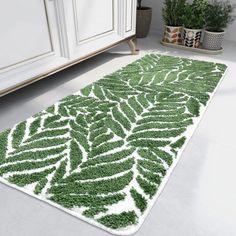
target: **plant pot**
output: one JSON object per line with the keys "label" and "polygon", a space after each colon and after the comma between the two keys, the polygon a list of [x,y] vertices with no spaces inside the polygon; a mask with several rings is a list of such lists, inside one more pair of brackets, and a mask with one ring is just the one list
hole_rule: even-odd
{"label": "plant pot", "polygon": [[192,47],[197,48],[200,46],[202,33],[202,29],[192,29],[184,28],[183,31],[183,42],[184,46],[188,47]]}
{"label": "plant pot", "polygon": [[210,50],[220,50],[222,47],[222,45],[224,37],[225,31],[219,32],[212,32],[205,30],[204,33],[203,44],[203,48]]}
{"label": "plant pot", "polygon": [[137,9],[137,13],[136,30],[136,37],[139,38],[143,38],[147,36],[149,32],[151,23],[152,15],[152,8],[146,7],[142,7],[141,9]]}
{"label": "plant pot", "polygon": [[165,26],[164,35],[163,41],[168,43],[181,44],[182,42],[182,30],[183,30],[182,26]]}

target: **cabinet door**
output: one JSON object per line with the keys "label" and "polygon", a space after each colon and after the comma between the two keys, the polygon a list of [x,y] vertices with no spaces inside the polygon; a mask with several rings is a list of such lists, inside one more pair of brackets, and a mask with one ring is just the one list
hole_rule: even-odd
{"label": "cabinet door", "polygon": [[66,24],[68,37],[70,58],[80,58],[84,56],[102,49],[122,39],[122,35],[120,35],[119,30],[119,19],[118,0],[64,0],[64,4]]}
{"label": "cabinet door", "polygon": [[42,0],[26,0],[22,1],[14,0],[9,0],[0,2],[0,27],[1,31],[0,44],[0,92],[8,88],[31,78],[49,70],[57,65],[62,64],[65,60],[61,55],[58,36],[57,35],[57,27],[55,13],[55,9],[52,1]]}
{"label": "cabinet door", "polygon": [[124,36],[127,37],[135,34],[136,30],[136,16],[137,0],[124,0],[124,24],[124,28],[123,33],[124,31]]}

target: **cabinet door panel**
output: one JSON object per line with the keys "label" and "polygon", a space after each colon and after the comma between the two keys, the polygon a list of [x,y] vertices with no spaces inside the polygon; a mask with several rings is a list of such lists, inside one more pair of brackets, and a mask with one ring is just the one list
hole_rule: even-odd
{"label": "cabinet door panel", "polygon": [[126,0],[126,18],[125,31],[127,32],[131,30],[132,30],[132,14],[133,16],[132,12],[132,8],[133,0]]}
{"label": "cabinet door panel", "polygon": [[40,0],[30,0],[18,1],[11,0],[7,1],[4,1],[0,8],[0,14],[1,18],[0,23],[1,32],[0,43],[0,49],[1,55],[5,55],[0,57],[0,69],[25,61],[41,56],[48,53],[52,52],[52,47],[51,36],[49,31],[47,15],[45,9],[44,1]]}
{"label": "cabinet door panel", "polygon": [[77,59],[100,50],[122,39],[122,35],[118,32],[119,16],[119,11],[118,4],[119,0],[64,0],[65,14],[66,23],[69,46],[69,59]]}
{"label": "cabinet door panel", "polygon": [[62,56],[62,52],[60,44],[59,30],[56,11],[55,1],[45,0],[26,0],[22,1],[16,0],[9,0],[0,2],[0,27],[1,31],[0,42],[0,95],[6,91],[21,84],[23,84],[42,74],[46,73],[56,67],[61,65],[68,60]]}
{"label": "cabinet door panel", "polygon": [[125,2],[124,12],[125,12],[124,32],[125,36],[127,36],[135,34],[136,26],[136,0],[124,0]]}
{"label": "cabinet door panel", "polygon": [[110,0],[89,0],[91,1],[83,0],[76,0],[75,3],[77,18],[76,22],[78,30],[77,33],[77,43],[79,43],[97,36],[110,32],[114,30],[114,2]]}

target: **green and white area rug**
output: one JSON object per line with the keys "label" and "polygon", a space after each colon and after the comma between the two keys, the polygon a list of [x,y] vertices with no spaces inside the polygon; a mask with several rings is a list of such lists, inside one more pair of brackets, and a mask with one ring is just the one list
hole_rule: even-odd
{"label": "green and white area rug", "polygon": [[0,181],[44,201],[88,222],[115,234],[122,235],[127,235],[135,232],[141,225],[164,186],[178,160],[183,149],[193,132],[226,69],[226,65],[167,56],[150,54],[86,87],[79,92],[63,99],[56,104],[7,130],[0,134]]}

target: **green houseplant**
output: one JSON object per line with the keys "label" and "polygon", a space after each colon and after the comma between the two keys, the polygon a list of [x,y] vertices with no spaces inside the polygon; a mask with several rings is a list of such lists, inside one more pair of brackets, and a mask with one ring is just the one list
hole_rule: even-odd
{"label": "green houseplant", "polygon": [[139,38],[143,38],[147,36],[149,32],[151,23],[152,15],[152,8],[148,7],[142,5],[142,0],[138,0],[137,3],[138,3],[137,10],[136,30],[136,37]]}
{"label": "green houseplant", "polygon": [[206,49],[213,50],[217,50],[221,49],[224,36],[225,32],[225,28],[234,21],[235,17],[233,14],[235,6],[233,5],[228,1],[222,1],[212,0],[212,1],[207,7],[205,19],[205,30],[203,42],[203,47]]}
{"label": "green houseplant", "polygon": [[164,42],[173,43],[178,43],[176,44],[182,43],[182,26],[183,24],[182,17],[184,13],[185,3],[186,5],[186,0],[164,0],[164,5],[162,9],[162,13],[163,19],[165,23],[164,37],[163,40]]}
{"label": "green houseplant", "polygon": [[205,23],[205,16],[207,8],[208,3],[207,0],[193,0],[192,4],[189,3],[185,4],[184,13],[184,14],[182,18],[184,26],[183,35],[184,45],[188,47],[194,47],[196,48],[200,46],[200,44],[202,33],[202,29]]}

